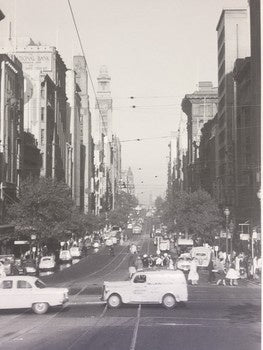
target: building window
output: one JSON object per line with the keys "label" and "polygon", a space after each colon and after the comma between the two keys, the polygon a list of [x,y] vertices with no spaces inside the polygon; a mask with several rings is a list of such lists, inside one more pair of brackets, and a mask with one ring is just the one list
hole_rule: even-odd
{"label": "building window", "polygon": [[44,135],[45,130],[43,129],[41,129],[41,146],[45,145],[44,144],[44,143],[45,133]]}
{"label": "building window", "polygon": [[41,107],[41,121],[44,121],[45,109],[44,107]]}

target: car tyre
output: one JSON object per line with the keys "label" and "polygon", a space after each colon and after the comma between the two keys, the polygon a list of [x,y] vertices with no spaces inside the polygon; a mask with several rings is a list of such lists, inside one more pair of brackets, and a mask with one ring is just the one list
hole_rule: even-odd
{"label": "car tyre", "polygon": [[162,302],[163,307],[165,307],[167,309],[173,309],[176,305],[177,302],[176,301],[175,297],[171,294],[168,294],[164,295]]}
{"label": "car tyre", "polygon": [[39,303],[34,303],[32,306],[33,311],[37,314],[45,314],[47,311],[49,307],[49,304],[44,302],[37,302]]}
{"label": "car tyre", "polygon": [[121,297],[117,294],[111,294],[108,299],[107,302],[108,307],[111,308],[119,308],[121,306],[122,302]]}

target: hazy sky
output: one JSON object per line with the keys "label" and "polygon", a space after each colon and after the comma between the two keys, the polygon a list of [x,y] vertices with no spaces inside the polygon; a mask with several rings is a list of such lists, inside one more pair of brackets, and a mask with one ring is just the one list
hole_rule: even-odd
{"label": "hazy sky", "polygon": [[[170,132],[177,129],[182,112],[180,106],[183,96],[187,93],[192,93],[196,88],[198,81],[211,80],[217,87],[217,45],[216,26],[223,7],[233,7],[246,6],[247,0],[76,0],[71,0],[93,81],[96,87],[96,79],[101,65],[106,65],[112,78],[113,116],[114,130],[122,141],[146,137],[143,141],[122,142],[122,160],[123,168],[131,166],[135,176],[136,190],[141,201],[148,201],[150,192],[154,196],[165,193],[167,179],[168,145]],[[70,13],[67,0],[0,0],[0,7],[7,17],[0,24],[0,36],[8,36],[8,22],[13,21],[14,32],[19,36],[29,36],[36,41],[57,47],[66,64],[70,69],[73,54],[81,54]],[[94,107],[94,96],[90,85],[91,106]],[[129,99],[130,95],[136,99]]]}

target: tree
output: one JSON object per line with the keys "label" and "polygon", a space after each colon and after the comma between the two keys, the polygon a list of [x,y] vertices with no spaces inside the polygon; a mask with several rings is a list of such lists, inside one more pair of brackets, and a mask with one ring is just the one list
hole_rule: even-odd
{"label": "tree", "polygon": [[165,201],[162,206],[162,220],[167,223],[168,229],[180,231],[193,236],[195,238],[200,237],[205,241],[210,240],[216,230],[221,226],[223,219],[216,203],[206,191],[200,190],[192,193],[188,193],[184,191],[179,191],[175,193],[172,202]]}
{"label": "tree", "polygon": [[50,179],[51,178],[42,178],[38,179],[26,179],[21,185],[20,190],[19,201],[8,207],[7,212],[10,221],[24,231],[34,230],[37,234],[39,239],[41,239],[53,236],[59,238],[68,228],[67,226],[70,218],[72,217],[72,213],[74,206],[71,196],[70,190],[65,183]]}
{"label": "tree", "polygon": [[116,202],[115,209],[109,212],[108,217],[108,222],[113,225],[117,225],[122,227],[127,223],[129,215],[132,211],[138,204],[138,201],[135,196],[132,195],[123,191],[119,192],[116,197]]}

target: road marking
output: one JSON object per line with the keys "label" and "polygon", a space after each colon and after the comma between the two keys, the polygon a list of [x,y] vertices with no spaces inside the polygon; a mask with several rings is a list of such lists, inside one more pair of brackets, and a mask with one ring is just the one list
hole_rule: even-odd
{"label": "road marking", "polygon": [[202,327],[205,325],[190,323],[157,323],[157,325],[166,326],[198,326]]}
{"label": "road marking", "polygon": [[140,303],[137,311],[137,315],[135,327],[134,329],[131,343],[130,348],[129,350],[135,350],[136,343],[138,331],[140,319],[141,308],[141,304]]}

